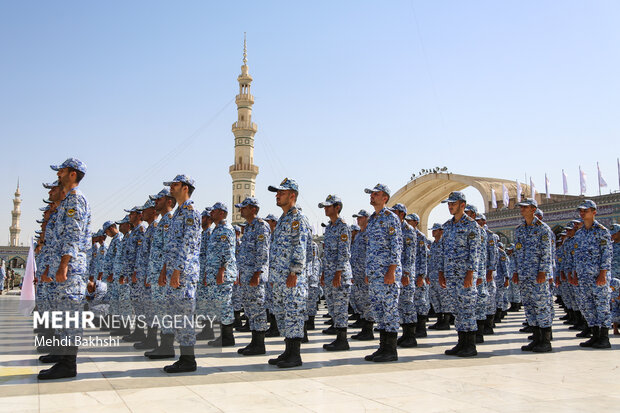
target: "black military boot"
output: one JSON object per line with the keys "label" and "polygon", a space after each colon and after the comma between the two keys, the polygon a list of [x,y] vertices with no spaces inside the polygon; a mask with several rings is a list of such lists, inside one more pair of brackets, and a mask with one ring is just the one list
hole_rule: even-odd
{"label": "black military boot", "polygon": [[235,345],[235,341],[233,333],[233,324],[221,324],[221,335],[216,339],[207,343],[209,346],[218,347],[229,347]]}
{"label": "black military boot", "polygon": [[598,326],[592,326],[594,327],[590,327],[591,331],[591,338],[588,340],[579,344],[581,348],[582,347],[593,347],[594,343],[598,342],[600,334],[600,327]]}
{"label": "black military boot", "polygon": [[483,329],[483,335],[494,335],[493,324],[494,315],[487,315],[485,322],[484,320]]}
{"label": "black military boot", "polygon": [[277,365],[280,361],[284,360],[289,356],[291,349],[290,339],[286,338],[284,339],[285,345],[285,351],[276,358],[270,359],[268,360],[268,364],[273,365]]}
{"label": "black military boot", "polygon": [[428,319],[427,315],[418,314],[417,318],[418,320],[416,324],[415,333],[415,337],[418,338],[422,338],[427,337],[427,334],[426,323]]}
{"label": "black military boot", "polygon": [[343,328],[336,328],[338,333],[336,339],[331,343],[323,345],[324,350],[329,351],[345,351],[350,349],[350,347],[347,338],[347,328],[345,327]]}
{"label": "black military boot", "polygon": [[234,328],[240,328],[242,325],[241,315],[241,311],[234,311],[234,319],[233,324],[232,324]]}
{"label": "black military boot", "polygon": [[385,341],[386,335],[385,330],[381,329],[380,331],[379,329],[380,335],[380,341],[379,348],[373,353],[364,357],[365,361],[373,361],[375,357],[383,353],[385,349]]}
{"label": "black military boot", "polygon": [[464,342],[463,346],[456,355],[459,357],[471,357],[477,355],[476,344],[476,331],[469,331],[465,333],[464,338]]}
{"label": "black military boot", "polygon": [[439,324],[441,324],[444,318],[444,314],[442,313],[437,313],[437,319],[435,323],[427,327],[430,329],[435,330]]}
{"label": "black military boot", "polygon": [[551,340],[551,327],[539,328],[540,332],[540,341],[533,347],[532,351],[537,353],[550,352],[552,351]]}
{"label": "black military boot", "polygon": [[532,333],[533,331],[533,326],[531,326],[528,324],[523,327],[524,328],[519,329],[519,332],[524,333]]}
{"label": "black military boot", "polygon": [[397,340],[398,332],[385,332],[385,336],[384,351],[381,353],[373,357],[372,362],[389,362],[398,360],[397,347]]}
{"label": "black military boot", "polygon": [[191,372],[196,371],[197,367],[196,360],[195,362],[194,346],[180,346],[180,358],[174,364],[170,365],[164,367],[164,371],[168,373],[174,373]]}
{"label": "black military boot", "polygon": [[201,332],[196,335],[196,340],[209,340],[214,339],[215,336],[214,333],[211,322],[207,320],[201,331]]}
{"label": "black military boot", "polygon": [[277,325],[277,321],[275,315],[271,313],[270,312],[268,317],[269,319],[270,325],[267,331],[266,332],[265,337],[279,337],[280,333]]}
{"label": "black military boot", "polygon": [[160,359],[175,358],[174,341],[174,334],[161,334],[161,345],[152,351],[144,354],[150,359],[154,359],[155,360]]}
{"label": "black military boot", "polygon": [[252,331],[252,339],[250,344],[246,348],[238,350],[238,353],[246,356],[257,355],[262,355],[266,353],[265,344],[264,345],[265,331]]}
{"label": "black military boot", "polygon": [[485,343],[484,342],[484,338],[483,334],[484,328],[484,324],[486,320],[478,320],[476,321],[477,325],[477,331],[474,332],[475,344]]}
{"label": "black military boot", "polygon": [[54,346],[51,349],[50,354],[41,356],[39,357],[39,361],[42,363],[57,363],[61,361],[63,357],[63,348]]}
{"label": "black military boot", "polygon": [[534,326],[532,331],[533,335],[527,338],[532,340],[529,344],[522,346],[521,349],[523,351],[533,351],[534,347],[540,342],[541,338],[541,330],[538,326]]}
{"label": "black military boot", "polygon": [[290,350],[288,356],[284,359],[277,362],[277,367],[282,368],[288,368],[300,366],[303,364],[301,359],[300,350],[301,338],[289,338]]}
{"label": "black military boot", "polygon": [[241,316],[241,319],[242,323],[245,317],[245,323],[244,323],[239,327],[235,327],[235,330],[239,332],[247,332],[251,331],[250,329],[250,325],[248,317],[245,316],[245,313],[244,312],[244,316]]}
{"label": "black military boot", "polygon": [[325,321],[324,322],[325,325],[333,325],[334,323],[334,322],[333,318],[330,318]]}
{"label": "black military boot", "polygon": [[350,321],[356,321],[360,319],[360,315],[356,313],[352,314],[348,317],[349,322]]}
{"label": "black military boot", "polygon": [[62,352],[61,359],[49,369],[42,370],[37,376],[38,380],[47,380],[76,377],[77,373],[77,365],[76,363],[77,347],[73,346],[68,347],[63,347]]}
{"label": "black military boot", "polygon": [[[53,340],[55,335],[53,329],[49,329],[42,333],[41,335],[44,341],[44,343],[48,341],[49,340]],[[36,351],[39,353],[48,353],[53,351],[55,347],[44,344],[40,346],[37,346]]]}
{"label": "black military boot", "polygon": [[592,330],[589,326],[579,333],[576,334],[576,337],[581,338],[587,338],[592,336]]}
{"label": "black military boot", "polygon": [[101,323],[100,331],[108,332],[111,328],[111,315],[107,315],[106,317],[105,315],[105,321]]}
{"label": "black military boot", "polygon": [[309,341],[308,335],[307,332],[307,321],[304,321],[303,332],[302,344],[303,343],[308,343]]}
{"label": "black military boot", "polygon": [[322,334],[331,335],[337,335],[337,331],[335,327],[332,324],[330,327],[324,330],[322,330]]}
{"label": "black military boot", "polygon": [[442,317],[443,316],[440,323],[436,325],[435,329],[439,331],[443,331],[450,330],[450,314],[446,313],[441,313]]}
{"label": "black military boot", "polygon": [[157,346],[157,333],[158,327],[148,327],[147,331],[147,335],[144,341],[139,342],[134,344],[133,347],[140,350],[143,349],[155,349]]}
{"label": "black military boot", "polygon": [[307,325],[307,329],[308,331],[312,331],[315,330],[315,316],[308,316]]}
{"label": "black military boot", "polygon": [[501,323],[502,319],[502,310],[499,308],[497,308],[495,313],[494,316],[494,323]]}
{"label": "black military boot", "polygon": [[360,317],[358,318],[357,318],[355,322],[349,325],[349,328],[363,328],[364,324],[364,319]]}
{"label": "black military boot", "polygon": [[611,348],[611,345],[609,339],[609,329],[605,327],[600,327],[599,330],[599,338],[597,342],[593,343],[592,348],[601,349],[607,349]]}
{"label": "black military boot", "polygon": [[143,328],[139,328],[137,324],[137,322],[134,328],[134,332],[130,334],[123,337],[122,336],[122,341],[127,342],[140,342],[145,340],[146,336]]}
{"label": "black military boot", "polygon": [[397,341],[397,345],[404,348],[410,348],[417,347],[418,344],[416,338],[416,323],[407,323],[403,325],[403,336]]}
{"label": "black military boot", "polygon": [[465,341],[465,336],[466,332],[460,331],[458,331],[458,341],[456,345],[451,349],[445,350],[443,354],[451,356],[456,356],[460,350],[464,347]]}
{"label": "black military boot", "polygon": [[364,325],[359,333],[356,334],[351,337],[353,339],[364,341],[374,340],[373,327],[374,322],[373,321],[369,321],[364,319]]}
{"label": "black military boot", "polygon": [[586,329],[587,327],[587,323],[581,312],[577,312],[576,321],[575,325],[569,327],[569,330],[577,330],[582,331]]}

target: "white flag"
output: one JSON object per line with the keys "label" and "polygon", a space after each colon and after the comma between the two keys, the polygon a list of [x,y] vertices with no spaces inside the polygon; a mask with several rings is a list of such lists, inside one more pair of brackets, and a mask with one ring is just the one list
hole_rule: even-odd
{"label": "white flag", "polygon": [[534,199],[535,199],[535,193],[536,191],[535,186],[531,177],[530,176],[531,198]]}
{"label": "white flag", "polygon": [[507,187],[503,184],[502,183],[503,198],[504,208],[508,208],[509,204],[509,195]]}
{"label": "white flag", "polygon": [[522,192],[521,186],[518,180],[516,180],[516,191],[517,189],[516,199],[517,203],[521,202],[521,198]]}
{"label": "white flag", "polygon": [[31,238],[30,246],[25,271],[20,297],[19,310],[23,315],[29,316],[32,312],[35,306],[35,295],[33,279],[36,271],[36,263],[34,257],[34,248],[33,241]]}
{"label": "white flag", "polygon": [[620,188],[620,158],[617,158],[618,175],[619,185]]}
{"label": "white flag", "polygon": [[563,184],[563,194],[566,195],[568,194],[568,187],[567,180],[567,176],[564,170],[562,170]]}
{"label": "white flag", "polygon": [[598,161],[597,163],[598,177],[599,185],[599,189],[603,187],[607,187],[607,183],[606,182],[602,176],[599,165]]}
{"label": "white flag", "polygon": [[545,186],[546,198],[548,199],[552,198],[550,196],[549,186],[550,182],[547,176],[547,174],[545,174]]}
{"label": "white flag", "polygon": [[579,165],[580,181],[580,194],[583,195],[585,194],[587,188],[586,185],[586,176],[585,171],[584,173]]}
{"label": "white flag", "polygon": [[497,208],[497,203],[496,194],[494,188],[491,189],[492,201],[492,206],[493,208]]}

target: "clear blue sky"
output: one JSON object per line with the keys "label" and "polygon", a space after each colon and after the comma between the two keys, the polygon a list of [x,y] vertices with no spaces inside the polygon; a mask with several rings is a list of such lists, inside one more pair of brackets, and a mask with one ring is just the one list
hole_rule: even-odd
{"label": "clear blue sky", "polygon": [[419,169],[446,165],[453,173],[523,180],[531,175],[541,192],[548,172],[552,192],[562,192],[561,169],[568,171],[570,193],[578,193],[578,165],[588,174],[588,194],[597,194],[595,162],[599,161],[610,190],[619,190],[617,169],[620,103],[620,3],[615,1],[456,1],[434,2],[409,1],[219,2],[192,1],[94,2],[72,1],[0,1],[0,134],[2,141],[0,200],[0,245],[7,242],[13,193],[19,176],[23,195],[22,241],[33,235],[45,192],[40,183],[55,179],[48,165],[74,155],[87,163],[89,171],[81,187],[90,201],[97,230],[106,219],[122,219],[122,209],[141,203],[177,173],[191,174],[198,182],[194,198],[200,208],[220,200],[230,204],[231,182],[227,167],[233,162],[233,136],[229,127],[237,119],[234,101],[242,55],[243,31],[248,33],[248,62],[254,81],[256,136],[255,162],[260,168],[256,191],[265,212],[280,213],[266,187],[288,176],[300,182],[302,207],[313,223],[326,219],[316,206],[329,192],[341,195],[348,223],[353,212],[370,206],[362,188],[384,181],[395,192]]}

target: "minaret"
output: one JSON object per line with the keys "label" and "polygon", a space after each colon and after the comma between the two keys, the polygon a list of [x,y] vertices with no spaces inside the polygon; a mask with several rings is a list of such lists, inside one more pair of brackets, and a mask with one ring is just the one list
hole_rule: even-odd
{"label": "minaret", "polygon": [[19,222],[21,214],[21,210],[20,207],[21,203],[19,185],[19,181],[18,179],[17,187],[14,200],[13,199],[14,207],[12,214],[12,224],[10,228],[10,235],[9,246],[15,247],[19,245],[19,236],[21,231]]}
{"label": "minaret", "polygon": [[234,164],[230,166],[229,171],[232,178],[233,192],[233,201],[231,207],[233,213],[231,217],[232,223],[239,223],[244,222],[238,210],[234,208],[234,204],[239,203],[249,196],[254,196],[256,179],[259,169],[253,162],[254,136],[257,131],[257,125],[253,123],[251,117],[254,98],[250,92],[250,86],[253,78],[248,74],[246,38],[244,32],[244,40],[243,63],[241,67],[241,73],[238,77],[239,87],[239,93],[236,97],[236,101],[238,113],[238,120],[232,125],[232,129],[235,139],[235,153]]}

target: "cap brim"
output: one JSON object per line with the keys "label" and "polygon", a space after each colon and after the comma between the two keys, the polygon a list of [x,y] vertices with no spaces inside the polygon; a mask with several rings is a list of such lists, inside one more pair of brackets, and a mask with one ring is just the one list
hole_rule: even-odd
{"label": "cap brim", "polygon": [[164,184],[162,185],[166,186],[170,186],[177,181],[167,181],[162,183]]}
{"label": "cap brim", "polygon": [[58,170],[62,169],[60,165],[50,165],[50,168],[55,171],[60,171]]}
{"label": "cap brim", "polygon": [[370,194],[374,192],[378,192],[380,191],[376,191],[373,189],[365,188],[364,191],[365,193]]}
{"label": "cap brim", "polygon": [[240,208],[244,205],[241,203],[237,204],[234,204],[234,207],[239,208]]}

